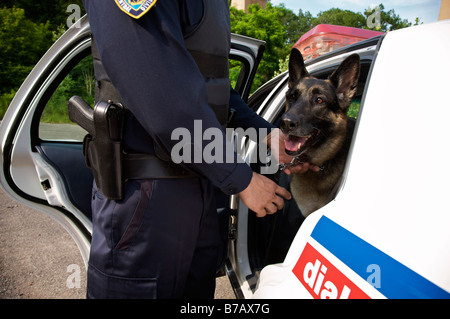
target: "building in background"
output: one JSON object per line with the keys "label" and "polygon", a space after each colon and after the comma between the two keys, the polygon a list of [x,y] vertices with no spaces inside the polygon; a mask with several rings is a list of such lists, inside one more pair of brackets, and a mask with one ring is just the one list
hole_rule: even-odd
{"label": "building in background", "polygon": [[440,9],[438,20],[441,20],[450,19],[450,0],[441,0],[441,4]]}
{"label": "building in background", "polygon": [[239,10],[243,10],[246,12],[247,12],[248,6],[254,4],[258,4],[264,9],[268,1],[266,0],[231,0],[231,6],[235,7]]}

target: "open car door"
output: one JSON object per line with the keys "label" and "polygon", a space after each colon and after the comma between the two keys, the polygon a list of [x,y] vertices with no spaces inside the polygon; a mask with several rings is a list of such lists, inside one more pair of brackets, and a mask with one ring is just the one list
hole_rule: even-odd
{"label": "open car door", "polygon": [[[1,166],[0,183],[5,192],[19,202],[47,214],[61,224],[72,236],[76,242],[86,264],[88,259],[92,229],[90,201],[93,178],[91,170],[86,167],[83,151],[82,141],[87,132],[69,120],[67,107],[69,99],[75,95],[80,96],[93,106],[95,81],[91,57],[91,38],[88,20],[86,16],[81,19],[79,24],[72,26],[47,52],[29,75],[15,96],[6,113],[0,126],[0,160]],[[247,100],[255,73],[264,48],[265,42],[232,34],[232,44],[230,55],[231,82],[244,100]]]}

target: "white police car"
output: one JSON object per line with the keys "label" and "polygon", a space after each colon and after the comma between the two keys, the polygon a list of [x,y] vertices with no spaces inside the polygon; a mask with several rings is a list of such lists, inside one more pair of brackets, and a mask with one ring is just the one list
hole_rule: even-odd
{"label": "white police car", "polygon": [[[339,50],[310,62],[307,68],[310,73],[321,76],[351,53],[358,53],[361,58],[362,69],[360,81],[364,86],[357,94],[361,104],[356,128],[344,173],[335,200],[307,217],[297,233],[295,227],[297,215],[291,211],[273,217],[274,222],[267,226],[240,212],[238,220],[248,224],[248,232],[236,246],[238,258],[234,262],[250,267],[238,267],[243,272],[238,275],[245,297],[272,298],[450,298],[450,234],[447,229],[450,224],[450,210],[447,201],[450,153],[446,142],[450,135],[447,129],[447,119],[450,114],[450,100],[446,95],[449,82],[447,78],[450,71],[450,20],[400,30]],[[260,111],[268,119],[275,119],[281,111],[286,77],[278,85],[268,96]],[[252,239],[268,228],[270,236],[266,246],[250,250]],[[255,287],[247,284],[250,276],[258,277]],[[288,252],[285,257],[275,256],[281,248]],[[253,245],[261,243],[256,240]]]}
{"label": "white police car", "polygon": [[[224,264],[238,298],[450,298],[450,236],[448,232],[450,214],[446,199],[450,170],[446,164],[450,160],[446,145],[447,135],[446,121],[450,114],[450,100],[446,96],[450,71],[450,21],[445,21],[396,31],[346,47],[307,62],[308,71],[314,76],[327,77],[348,54],[359,53],[362,65],[360,87],[353,103],[361,105],[351,150],[336,199],[304,220],[291,202],[287,203],[284,210],[262,219],[256,217],[233,196],[231,203],[232,217],[223,219],[229,232],[228,258]],[[75,24],[53,45],[24,82],[8,109],[0,126],[0,182],[3,189],[16,200],[49,215],[60,223],[73,237],[87,263],[92,228],[90,206],[92,172],[85,166],[81,142],[85,132],[75,125],[47,123],[55,109],[67,109],[67,97],[89,91],[93,75],[90,60],[90,34],[87,19],[83,17],[79,29]],[[262,41],[233,35],[230,58],[239,62],[233,64],[234,84],[246,100],[264,45]],[[284,110],[284,98],[287,86],[287,74],[283,74],[265,84],[250,97],[247,104],[270,121],[276,124]],[[276,174],[272,177],[287,186],[285,174]],[[249,158],[258,147],[251,143],[246,154]],[[75,78],[82,79],[83,88],[72,85]]]}

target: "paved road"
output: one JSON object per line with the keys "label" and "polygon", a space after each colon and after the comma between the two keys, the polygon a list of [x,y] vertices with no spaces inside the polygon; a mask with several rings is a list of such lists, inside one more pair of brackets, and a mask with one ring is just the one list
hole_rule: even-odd
{"label": "paved road", "polygon": [[[0,188],[0,299],[80,299],[85,298],[86,288],[86,280],[84,263],[76,245],[68,233],[58,224],[44,214],[19,204],[11,199]],[[223,299],[233,299],[234,295],[227,277],[222,277],[217,280],[216,298]]]}
{"label": "paved road", "polygon": [[[85,298],[86,279],[84,263],[76,245],[70,236],[62,227],[47,216],[41,213],[17,203],[0,190],[0,298],[38,299],[61,298]],[[73,288],[68,288],[67,283],[68,276],[72,274],[74,270],[66,271],[70,265],[77,265],[80,270],[80,280],[78,288],[75,280],[71,281]]]}

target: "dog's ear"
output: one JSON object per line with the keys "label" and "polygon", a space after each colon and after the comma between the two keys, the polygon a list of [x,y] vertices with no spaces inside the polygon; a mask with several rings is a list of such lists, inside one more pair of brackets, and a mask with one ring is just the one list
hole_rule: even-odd
{"label": "dog's ear", "polygon": [[356,92],[358,82],[360,73],[360,59],[358,54],[352,54],[344,60],[338,68],[329,78],[330,81],[334,86],[339,99],[339,102],[342,108],[348,108],[351,102],[351,100]]}
{"label": "dog's ear", "polygon": [[289,62],[289,88],[291,88],[295,86],[301,78],[310,76],[309,75],[305,67],[303,58],[299,50],[295,48],[293,48],[290,55]]}

